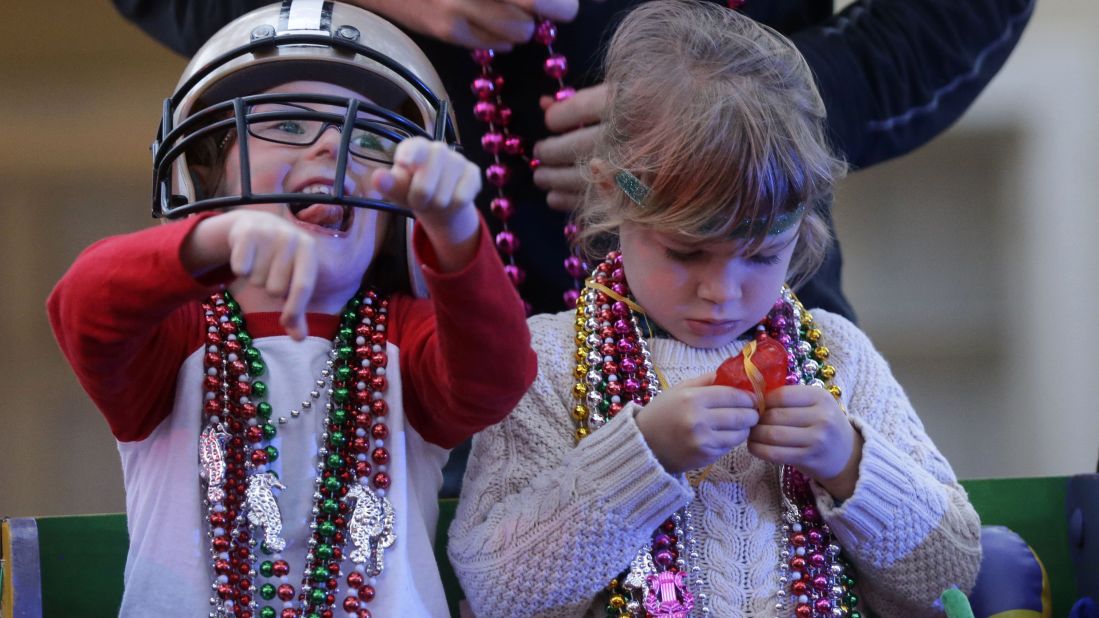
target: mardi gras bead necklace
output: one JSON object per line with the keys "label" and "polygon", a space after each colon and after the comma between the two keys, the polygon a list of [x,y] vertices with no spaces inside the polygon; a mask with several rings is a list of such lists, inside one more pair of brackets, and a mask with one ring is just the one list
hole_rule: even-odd
{"label": "mardi gras bead necklace", "polygon": [[[640,327],[643,310],[630,299],[620,253],[613,252],[593,270],[580,295],[576,309],[576,357],[573,416],[578,441],[604,425],[631,401],[644,405],[660,392],[661,383]],[[814,503],[808,479],[793,466],[781,466],[778,477],[782,498],[782,522],[777,540],[779,554],[776,616],[806,618],[817,616],[861,618],[851,568],[840,555],[840,549]],[[606,616],[684,618],[696,610],[702,615],[710,615],[699,559],[692,509],[687,504],[655,530],[650,544],[641,548],[627,570],[609,583]],[[822,335],[812,318],[789,289],[783,289],[782,296],[755,330],[756,338],[773,338],[783,346],[787,355],[786,384],[807,384],[827,389],[839,400],[840,388],[830,384],[836,369],[827,363],[829,352],[820,342]]]}
{"label": "mardi gras bead necklace", "polygon": [[[278,432],[262,378],[267,368],[246,329],[239,305],[226,293],[218,293],[204,304],[205,326],[203,429],[199,441],[201,480],[210,544],[212,582],[211,617],[309,618],[331,616],[336,607],[345,557],[351,562],[345,580],[347,591],[339,607],[351,614],[369,618],[368,603],[374,598],[377,579],[384,569],[383,551],[394,543],[394,511],[386,494],[390,484],[386,393],[388,302],[371,290],[357,295],[346,306],[324,370],[311,399],[318,400],[322,390],[328,399],[313,487],[310,532],[299,590],[290,583],[290,566],[281,554],[286,547],[275,489],[299,491],[303,488],[287,488],[269,466],[280,454],[272,443]],[[277,601],[282,603],[281,611],[263,603]],[[353,548],[345,550],[349,538]]]}
{"label": "mardi gras bead necklace", "polygon": [[[492,49],[479,49],[472,52],[472,58],[480,68],[480,75],[472,81],[471,87],[478,100],[473,109],[474,116],[488,127],[481,139],[481,146],[494,160],[485,170],[486,181],[495,189],[496,196],[490,201],[490,211],[500,224],[502,230],[495,235],[495,244],[505,263],[505,270],[512,284],[519,287],[525,279],[525,272],[516,262],[515,257],[520,247],[519,237],[509,228],[508,223],[514,211],[514,203],[503,191],[513,173],[503,157],[507,155],[521,160],[532,172],[540,166],[540,161],[528,155],[521,137],[509,131],[513,110],[504,103],[503,95],[506,79],[493,68],[495,53]],[[553,49],[557,34],[556,24],[548,20],[539,19],[532,39],[546,48],[547,55],[542,68],[544,73],[557,83],[554,101],[564,101],[575,94],[575,89],[566,86],[563,80],[568,71],[567,58]],[[568,309],[575,306],[580,281],[588,267],[574,252],[564,262],[565,269],[573,279],[573,287],[564,293],[563,300]],[[564,229],[565,240],[570,244],[577,231],[575,224],[569,222]],[[531,312],[527,303],[527,314]]]}

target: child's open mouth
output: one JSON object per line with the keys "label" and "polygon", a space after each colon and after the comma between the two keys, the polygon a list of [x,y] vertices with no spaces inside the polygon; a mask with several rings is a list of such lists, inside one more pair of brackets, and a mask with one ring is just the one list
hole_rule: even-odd
{"label": "child's open mouth", "polygon": [[[354,217],[354,211],[353,207],[331,204],[290,204],[289,208],[294,217],[300,221],[330,232],[345,233],[349,231]],[[318,183],[305,186],[298,191],[300,193],[326,195],[332,195],[332,186]]]}

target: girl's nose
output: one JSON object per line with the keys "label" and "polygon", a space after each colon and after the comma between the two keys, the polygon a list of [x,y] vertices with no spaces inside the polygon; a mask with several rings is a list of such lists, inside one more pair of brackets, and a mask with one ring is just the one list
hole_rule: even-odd
{"label": "girl's nose", "polygon": [[[330,159],[333,163],[338,160],[342,137],[342,133],[336,125],[329,125],[323,129],[315,142],[309,146],[308,158],[320,158]],[[357,157],[353,156],[348,152],[346,167],[348,173],[355,174],[363,174],[367,169],[367,165]]]}
{"label": "girl's nose", "polygon": [[339,149],[342,137],[340,130],[334,125],[328,125],[322,131],[315,142],[310,147],[310,155],[322,155],[330,156],[334,159],[338,157]]}
{"label": "girl's nose", "polygon": [[716,305],[722,305],[739,299],[742,294],[742,278],[738,264],[738,260],[722,260],[701,272],[697,292],[700,298]]}

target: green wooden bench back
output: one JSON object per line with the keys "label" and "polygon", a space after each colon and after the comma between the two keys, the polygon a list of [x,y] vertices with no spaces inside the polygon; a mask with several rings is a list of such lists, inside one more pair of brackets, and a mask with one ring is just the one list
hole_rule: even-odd
{"label": "green wooden bench back", "polygon": [[[5,522],[5,540],[3,552],[3,596],[0,600],[0,618],[58,618],[74,616],[112,616],[117,614],[122,592],[122,578],[128,540],[124,514],[34,518]],[[1051,582],[1054,616],[1066,616],[1076,596],[1073,569],[1068,550],[1068,539],[1064,513],[1066,477],[972,480],[962,482],[985,525],[1006,525],[1024,538],[1042,560]],[[12,567],[19,554],[8,541],[14,522],[37,529],[38,563],[40,570],[41,614],[37,613],[31,602],[39,591],[13,589],[12,582],[19,580]],[[435,548],[453,616],[457,616],[457,604],[463,596],[445,552],[446,532],[456,507],[456,499],[442,499],[440,503],[440,517]]]}

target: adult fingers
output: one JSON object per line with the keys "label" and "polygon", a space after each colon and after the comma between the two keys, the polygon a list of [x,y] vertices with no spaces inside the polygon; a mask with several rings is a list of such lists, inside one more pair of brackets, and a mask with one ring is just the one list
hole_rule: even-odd
{"label": "adult fingers", "polygon": [[569,131],[560,135],[548,137],[534,144],[533,153],[534,157],[540,160],[543,166],[550,166],[571,165],[591,154],[594,147],[595,139],[600,129],[600,126],[588,126]]}
{"label": "adult fingers", "polygon": [[546,109],[545,118],[546,127],[552,132],[561,133],[583,126],[601,122],[603,113],[606,103],[606,87],[604,83],[594,86],[578,90],[573,96],[563,101],[553,103]]}
{"label": "adult fingers", "polygon": [[547,192],[552,190],[578,194],[585,188],[586,183],[578,166],[574,165],[549,167],[543,166],[534,171],[533,178],[534,184]]}
{"label": "adult fingers", "polygon": [[508,0],[512,3],[522,8],[529,13],[542,16],[556,22],[568,22],[574,19],[578,11],[578,0]]}
{"label": "adult fingers", "polygon": [[582,194],[555,190],[550,190],[546,195],[546,202],[548,207],[555,211],[569,213],[576,209],[579,205],[582,199]]}
{"label": "adult fingers", "polygon": [[476,2],[465,1],[461,4],[463,11],[474,31],[479,30],[488,36],[502,42],[511,44],[522,43],[530,40],[534,31],[534,24],[533,13],[516,3],[502,2],[495,0],[487,0]]}

